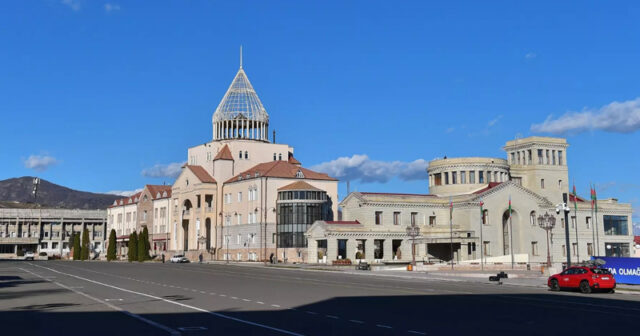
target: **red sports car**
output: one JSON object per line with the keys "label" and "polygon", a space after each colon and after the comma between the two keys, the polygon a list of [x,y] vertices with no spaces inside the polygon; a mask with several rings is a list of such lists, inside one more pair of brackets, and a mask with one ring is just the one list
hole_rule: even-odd
{"label": "red sports car", "polygon": [[562,273],[553,275],[548,278],[548,286],[551,290],[556,291],[563,289],[578,289],[583,293],[589,293],[595,290],[603,290],[612,293],[614,292],[616,285],[615,279],[608,269],[595,267],[588,267],[576,266],[565,269]]}

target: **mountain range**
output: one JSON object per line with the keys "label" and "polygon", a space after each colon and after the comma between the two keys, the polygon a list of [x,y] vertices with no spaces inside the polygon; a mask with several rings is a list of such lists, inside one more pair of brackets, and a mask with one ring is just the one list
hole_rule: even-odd
{"label": "mountain range", "polygon": [[33,181],[34,177],[26,176],[25,177],[13,178],[0,181],[0,207],[8,208],[23,207],[48,207],[72,209],[105,209],[117,199],[122,198],[121,196],[80,191],[75,190],[41,179],[38,189],[37,196],[37,202],[33,195]]}

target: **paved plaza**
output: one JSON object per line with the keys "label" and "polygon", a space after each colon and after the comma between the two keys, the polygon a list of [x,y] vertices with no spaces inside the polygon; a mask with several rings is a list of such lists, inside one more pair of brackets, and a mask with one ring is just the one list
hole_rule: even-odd
{"label": "paved plaza", "polygon": [[391,335],[488,334],[553,335],[571,332],[590,334],[594,332],[594,324],[611,332],[633,331],[636,325],[635,319],[640,313],[640,295],[622,294],[598,294],[586,295],[568,292],[554,293],[540,287],[499,285],[468,281],[456,281],[434,278],[404,278],[376,272],[358,273],[217,264],[188,264],[80,262],[56,261],[1,261],[0,266],[0,322],[7,333],[66,335],[164,335]]}

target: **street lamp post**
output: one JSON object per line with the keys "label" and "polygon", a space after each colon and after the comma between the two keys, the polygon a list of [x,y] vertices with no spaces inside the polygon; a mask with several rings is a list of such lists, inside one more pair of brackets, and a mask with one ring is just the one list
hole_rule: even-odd
{"label": "street lamp post", "polygon": [[406,228],[407,236],[411,237],[412,243],[412,266],[416,266],[415,255],[415,238],[420,235],[420,228],[413,223],[411,225]]}
{"label": "street lamp post", "polygon": [[556,219],[554,216],[550,215],[546,212],[545,215],[541,215],[537,218],[539,226],[546,231],[547,245],[547,267],[551,267],[550,246],[549,236],[549,232],[553,229],[555,225]]}

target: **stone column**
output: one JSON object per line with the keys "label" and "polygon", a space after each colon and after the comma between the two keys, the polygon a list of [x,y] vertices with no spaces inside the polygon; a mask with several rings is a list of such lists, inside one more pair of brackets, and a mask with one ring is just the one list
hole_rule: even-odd
{"label": "stone column", "polygon": [[353,261],[355,260],[355,256],[357,248],[357,243],[355,239],[349,239],[347,240],[346,249],[346,257],[347,259],[351,259]]}
{"label": "stone column", "polygon": [[365,259],[370,262],[372,262],[374,259],[374,250],[375,248],[374,243],[374,239],[370,238],[369,238],[365,240]]}
{"label": "stone column", "polygon": [[327,237],[327,262],[329,265],[332,261],[337,259],[337,247],[338,249],[337,243],[337,239],[333,237]]}
{"label": "stone column", "polygon": [[310,237],[308,238],[308,242],[307,251],[308,255],[307,259],[307,263],[318,263],[317,252],[317,240],[314,239]]}
{"label": "stone column", "polygon": [[[393,260],[393,254],[392,243],[392,239],[385,239],[383,243],[383,260]],[[402,256],[404,259],[404,254]]]}

